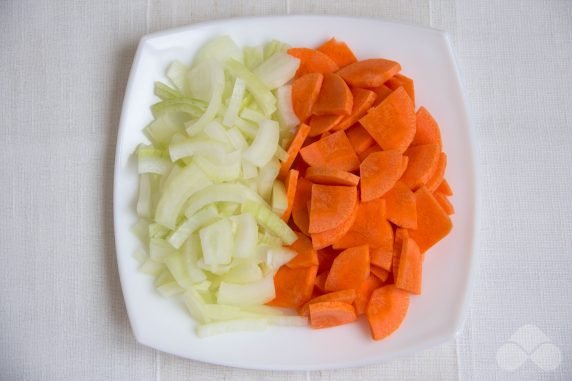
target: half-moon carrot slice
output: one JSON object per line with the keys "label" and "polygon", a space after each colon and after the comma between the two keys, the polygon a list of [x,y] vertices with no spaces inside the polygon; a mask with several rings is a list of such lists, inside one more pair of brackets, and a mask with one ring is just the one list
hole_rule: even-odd
{"label": "half-moon carrot slice", "polygon": [[338,131],[311,144],[302,148],[300,153],[305,162],[311,166],[320,167],[331,167],[346,171],[352,171],[359,168],[360,164],[359,160],[350,143],[344,131]]}
{"label": "half-moon carrot slice", "polygon": [[294,111],[301,123],[305,122],[312,113],[312,109],[318,97],[323,81],[323,74],[319,73],[309,73],[294,80],[292,87],[292,104]]}
{"label": "half-moon carrot slice", "polygon": [[338,70],[338,65],[332,59],[322,52],[308,48],[288,48],[288,54],[299,59],[300,59],[300,65],[296,73],[296,77],[299,77],[308,73],[331,73]]}
{"label": "half-moon carrot slice", "polygon": [[397,181],[392,189],[387,192],[383,197],[386,201],[386,218],[397,226],[414,229],[417,227],[417,219],[416,198],[414,193],[402,181]]}
{"label": "half-moon carrot slice", "polygon": [[372,336],[376,340],[380,340],[390,335],[400,327],[407,313],[409,305],[409,294],[393,285],[387,285],[375,290],[372,294],[367,309],[366,313]]}
{"label": "half-moon carrot slice", "polygon": [[348,172],[333,168],[325,167],[309,167],[306,172],[306,178],[314,183],[328,185],[356,186],[359,183],[360,177],[349,172]]}
{"label": "half-moon carrot slice", "polygon": [[334,38],[332,38],[320,46],[317,50],[325,54],[329,57],[341,68],[353,63],[357,61],[357,59],[352,51],[344,41],[338,41]]}
{"label": "half-moon carrot slice", "polygon": [[410,189],[415,190],[427,183],[435,171],[439,162],[440,152],[438,144],[424,144],[426,145],[414,146],[411,147],[403,154],[409,158],[407,167],[400,180],[407,185]]}
{"label": "half-moon carrot slice", "polygon": [[402,156],[400,152],[396,150],[375,152],[368,155],[362,162],[360,166],[361,188],[361,200],[365,202],[381,197],[394,186],[400,175],[402,164]]}
{"label": "half-moon carrot slice", "polygon": [[310,323],[311,327],[315,329],[325,328],[337,326],[352,322],[358,319],[355,310],[352,304],[335,301],[328,302],[322,302],[309,305]]}
{"label": "half-moon carrot slice", "polygon": [[431,247],[438,242],[448,234],[452,228],[452,223],[449,217],[432,194],[426,187],[423,186],[415,192],[417,209],[418,223],[417,229],[409,230],[409,236],[415,240],[419,247],[421,252],[424,253]]}
{"label": "half-moon carrot slice", "polygon": [[381,85],[390,78],[401,70],[400,64],[394,61],[379,58],[377,59],[369,59],[356,62],[344,67],[337,72],[347,83],[353,87],[367,87],[365,88],[377,87]]}
{"label": "half-moon carrot slice", "polygon": [[367,245],[355,247],[347,249],[339,254],[334,261],[328,275],[325,285],[326,290],[331,291],[337,291],[349,289],[358,289],[361,284],[366,280],[370,272],[370,264],[369,249]]}
{"label": "half-moon carrot slice", "polygon": [[421,293],[422,283],[422,269],[423,259],[418,246],[414,240],[409,236],[403,243],[400,258],[399,271],[395,281],[396,286],[401,289],[417,295]]}
{"label": "half-moon carrot slice", "polygon": [[438,144],[440,151],[442,148],[442,143],[439,126],[433,117],[425,107],[421,106],[416,114],[416,130],[414,138],[410,145],[414,146],[428,144]]}
{"label": "half-moon carrot slice", "polygon": [[357,203],[357,191],[356,187],[336,186],[313,184],[312,188],[310,208],[309,233],[318,233],[332,229],[340,225],[349,218]]}
{"label": "half-moon carrot slice", "polygon": [[316,102],[314,105],[312,112],[316,115],[347,115],[351,114],[353,105],[353,96],[351,91],[347,84],[339,75],[331,73],[326,73]]}

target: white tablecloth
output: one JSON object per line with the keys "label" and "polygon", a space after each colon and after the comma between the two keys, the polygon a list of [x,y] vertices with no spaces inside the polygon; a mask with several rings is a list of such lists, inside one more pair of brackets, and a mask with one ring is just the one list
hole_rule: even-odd
{"label": "white tablecloth", "polygon": [[[425,380],[572,379],[572,157],[572,2],[563,0],[508,0],[491,2],[451,0],[320,0],[254,0],[222,1],[178,0],[96,1],[0,0],[0,255],[0,380],[338,380],[421,379]],[[181,359],[136,344],[125,313],[116,267],[112,223],[112,171],[117,128],[124,89],[138,39],[149,32],[215,18],[286,13],[317,13],[366,16],[406,21],[444,29],[450,33],[457,54],[477,141],[481,199],[477,273],[470,314],[462,333],[453,341],[396,362],[350,370],[297,373],[260,372],[214,366]]]}

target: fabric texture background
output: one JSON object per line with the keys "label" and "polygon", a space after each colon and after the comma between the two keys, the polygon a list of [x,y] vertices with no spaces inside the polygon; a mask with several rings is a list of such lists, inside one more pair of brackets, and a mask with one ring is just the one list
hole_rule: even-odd
{"label": "fabric texture background", "polygon": [[[494,380],[572,380],[572,203],[570,199],[572,180],[572,1],[560,0],[463,1],[459,0],[268,0],[208,1],[204,0],[66,1],[0,0],[0,258],[0,379],[5,380],[349,380]],[[451,35],[461,72],[473,127],[476,132],[481,201],[477,269],[470,313],[460,336],[440,346],[394,362],[349,370],[292,373],[251,371],[198,363],[154,351],[136,343],[129,327],[116,268],[112,219],[112,190],[115,143],[124,89],[138,40],[146,33],[216,18],[290,13],[329,14],[375,17],[410,22],[442,29]],[[497,361],[497,352],[519,327],[533,325],[545,334],[562,357],[553,370],[545,370],[530,359],[513,371]]]}

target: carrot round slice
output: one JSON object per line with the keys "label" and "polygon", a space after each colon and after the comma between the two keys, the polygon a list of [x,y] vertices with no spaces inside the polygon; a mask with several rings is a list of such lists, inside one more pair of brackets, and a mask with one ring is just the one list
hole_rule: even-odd
{"label": "carrot round slice", "polygon": [[386,200],[386,216],[388,220],[397,225],[404,228],[409,228],[413,229],[417,228],[417,214],[415,194],[401,181],[397,181],[393,188],[385,194],[383,198]]}
{"label": "carrot round slice", "polygon": [[332,266],[325,284],[326,291],[336,291],[348,289],[357,289],[368,276],[370,272],[370,264],[369,249],[367,245],[364,245],[348,249],[340,253],[333,262]]}
{"label": "carrot round slice", "polygon": [[348,289],[324,294],[311,299],[301,307],[298,310],[298,314],[304,316],[308,316],[309,312],[309,305],[322,302],[329,302],[334,301],[346,303],[351,304],[355,301],[356,297],[356,290],[352,289]]}
{"label": "carrot round slice", "polygon": [[358,155],[365,151],[375,143],[373,139],[369,133],[359,124],[355,124],[347,129],[346,132],[347,137],[354,150]]}
{"label": "carrot round slice", "polygon": [[355,299],[354,304],[357,314],[360,315],[364,314],[366,311],[367,305],[372,294],[375,289],[377,289],[383,285],[383,282],[380,281],[379,278],[372,274],[370,274],[357,290]]}
{"label": "carrot round slice", "polygon": [[298,239],[291,245],[287,247],[293,250],[298,254],[285,265],[289,267],[295,269],[295,268],[315,266],[319,264],[318,256],[316,251],[313,247],[310,239],[305,235],[301,233],[297,233]]}
{"label": "carrot round slice", "polygon": [[409,234],[417,243],[422,253],[427,251],[431,247],[447,235],[452,228],[452,223],[448,215],[442,208],[431,192],[424,186],[415,191],[417,208],[418,224],[418,229],[410,230]]}
{"label": "carrot round slice", "polygon": [[331,245],[345,235],[349,230],[353,224],[356,218],[358,209],[356,205],[349,218],[340,225],[333,229],[328,230],[323,232],[312,234],[312,242],[313,246],[317,251]]}
{"label": "carrot round slice", "polygon": [[344,119],[344,115],[313,115],[310,119],[310,131],[309,135],[311,137],[320,135],[333,129],[338,123]]}
{"label": "carrot round slice", "polygon": [[360,166],[361,188],[361,199],[365,202],[378,198],[382,196],[393,187],[399,178],[401,172],[402,162],[402,156],[400,152],[396,150],[390,150],[372,153],[364,159]]}
{"label": "carrot round slice", "polygon": [[310,131],[310,126],[303,123],[299,125],[299,126],[294,137],[291,142],[287,151],[288,157],[285,161],[284,160],[281,164],[279,175],[280,178],[285,178],[287,174],[298,154],[304,142]]}
{"label": "carrot round slice", "polygon": [[306,173],[306,178],[315,183],[319,184],[332,185],[355,186],[359,183],[359,176],[352,174],[352,173],[333,168],[325,167],[309,167]]}
{"label": "carrot round slice", "polygon": [[417,244],[410,236],[409,238],[405,239],[403,243],[400,258],[399,271],[396,279],[395,280],[395,285],[401,289],[417,295],[421,294],[422,280],[422,265],[423,261],[421,253]]}
{"label": "carrot round slice", "polygon": [[328,73],[324,74],[324,78],[318,98],[313,108],[313,113],[316,115],[348,115],[352,112],[353,102],[353,95],[345,81],[337,74]]}
{"label": "carrot round slice", "polygon": [[411,147],[403,154],[409,158],[406,170],[401,178],[402,182],[407,185],[410,189],[414,190],[427,183],[435,171],[439,162],[440,152],[438,144],[425,144],[427,145],[413,146]]}
{"label": "carrot round slice", "polygon": [[414,146],[428,144],[437,144],[441,151],[442,144],[439,126],[433,117],[426,108],[422,106],[419,109],[416,114],[416,130],[414,138],[410,145]]}
{"label": "carrot round slice", "polygon": [[355,187],[337,186],[314,184],[312,187],[309,228],[309,233],[317,233],[332,229],[340,225],[349,218],[357,202],[357,190]]}
{"label": "carrot round slice", "polygon": [[312,112],[312,109],[318,97],[323,81],[323,75],[320,73],[309,73],[294,80],[292,87],[292,103],[293,109],[300,122],[305,122]]}
{"label": "carrot round slice", "polygon": [[360,167],[360,162],[349,141],[344,131],[338,131],[311,144],[302,148],[300,151],[301,156],[308,165],[316,167],[328,167],[335,168],[346,171],[352,171]]}
{"label": "carrot round slice", "polygon": [[310,321],[311,327],[315,329],[326,328],[342,325],[357,320],[357,316],[353,305],[346,303],[334,301],[322,302],[309,305]]}
{"label": "carrot round slice", "polygon": [[310,233],[308,232],[309,226],[309,214],[308,205],[311,199],[312,183],[304,178],[299,178],[296,189],[296,191],[292,208],[292,218],[295,224],[298,228],[302,232],[307,235]]}
{"label": "carrot round slice", "polygon": [[382,102],[377,106],[373,108],[363,117],[359,121],[381,147],[385,150],[396,149],[403,153],[413,140],[415,134],[416,122],[413,102],[402,87],[394,91]]}
{"label": "carrot round slice", "polygon": [[368,88],[373,87],[377,87],[381,85],[390,78],[401,70],[400,64],[394,61],[378,58],[380,59],[369,59],[353,63],[339,70],[338,73],[348,84],[354,87],[364,87]]}
{"label": "carrot round slice", "polygon": [[376,98],[375,93],[369,90],[358,88],[354,88],[351,90],[353,98],[353,104],[352,109],[350,115],[346,116],[341,122],[334,126],[333,130],[337,131],[340,130],[344,130],[348,128],[355,123],[369,110]]}
{"label": "carrot round slice", "polygon": [[325,54],[329,57],[341,68],[358,61],[354,54],[345,42],[341,41],[337,41],[335,38],[331,38],[317,49],[319,51]]}
{"label": "carrot round slice", "polygon": [[300,65],[296,73],[296,77],[299,77],[308,73],[331,73],[338,70],[338,65],[332,59],[322,52],[313,49],[305,48],[290,48],[287,53],[299,59],[300,59]]}
{"label": "carrot round slice", "polygon": [[277,272],[274,277],[274,282],[276,294],[276,298],[266,304],[277,307],[281,307],[298,308],[310,299],[312,294],[318,266],[305,267],[293,269],[283,265]]}
{"label": "carrot round slice", "polygon": [[409,294],[393,285],[387,285],[375,290],[372,294],[367,309],[366,313],[372,336],[376,340],[380,340],[390,335],[400,327],[407,313],[409,305]]}

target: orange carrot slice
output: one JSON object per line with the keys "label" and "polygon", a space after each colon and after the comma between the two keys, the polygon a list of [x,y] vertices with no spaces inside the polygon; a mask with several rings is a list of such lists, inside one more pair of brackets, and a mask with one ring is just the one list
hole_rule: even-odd
{"label": "orange carrot slice", "polygon": [[293,250],[298,254],[285,265],[289,267],[295,269],[295,268],[315,266],[319,265],[319,262],[317,252],[313,248],[311,241],[307,236],[301,233],[297,233],[298,239],[291,245],[287,247]]}
{"label": "orange carrot slice", "polygon": [[397,181],[393,188],[386,193],[383,198],[386,200],[386,218],[394,224],[404,228],[409,228],[413,229],[417,228],[417,214],[415,194],[402,181]]}
{"label": "orange carrot slice", "polygon": [[393,248],[392,267],[392,271],[394,279],[396,279],[399,271],[400,257],[402,251],[403,243],[409,236],[408,229],[397,228],[395,232],[394,244]]}
{"label": "orange carrot slice", "polygon": [[386,270],[376,266],[371,266],[370,269],[371,273],[378,278],[381,282],[386,282],[389,277],[390,272]]}
{"label": "orange carrot slice", "polygon": [[312,242],[313,246],[317,251],[331,245],[342,237],[346,234],[353,224],[357,215],[357,211],[358,209],[356,205],[349,218],[341,224],[335,228],[323,232],[312,234]]}
{"label": "orange carrot slice", "polygon": [[439,204],[445,212],[449,215],[455,214],[455,210],[453,205],[452,204],[445,195],[440,192],[433,192],[433,195]]}
{"label": "orange carrot slice", "polygon": [[313,182],[318,184],[331,185],[353,186],[357,186],[359,182],[359,176],[352,174],[352,173],[333,168],[325,167],[309,167],[306,173],[306,178]]}
{"label": "orange carrot slice", "polygon": [[329,131],[333,129],[338,123],[344,119],[344,115],[323,115],[319,116],[314,114],[310,119],[310,131],[309,136],[317,136]]}
{"label": "orange carrot slice", "polygon": [[394,186],[400,175],[402,163],[402,156],[400,152],[396,150],[389,150],[387,151],[375,152],[368,155],[363,161],[360,166],[361,188],[361,199],[366,202],[381,197]]}
{"label": "orange carrot slice", "polygon": [[377,199],[369,202],[363,202],[358,205],[357,216],[354,223],[348,232],[341,238],[333,244],[334,249],[344,249],[362,245],[366,245],[377,248],[382,247],[391,250],[393,239],[393,231],[391,226],[385,218],[385,200],[381,199]]}
{"label": "orange carrot slice", "polygon": [[403,87],[414,103],[415,103],[415,98],[414,83],[412,79],[401,74],[397,74],[388,80],[385,85],[392,90],[394,90],[401,86]]}
{"label": "orange carrot slice", "polygon": [[304,142],[310,131],[310,126],[303,123],[300,124],[292,141],[291,142],[287,151],[288,157],[285,161],[281,163],[279,175],[280,178],[285,178],[287,174],[298,154]]}
{"label": "orange carrot slice", "polygon": [[305,122],[307,118],[311,115],[313,107],[318,97],[323,81],[323,75],[319,73],[310,73],[295,79],[292,85],[292,103],[293,109],[300,122]]}
{"label": "orange carrot slice", "polygon": [[426,183],[430,179],[438,165],[440,153],[438,144],[428,144],[424,145],[410,147],[403,155],[408,156],[409,160],[407,167],[401,179],[410,189],[415,190]]}
{"label": "orange carrot slice", "polygon": [[338,41],[334,38],[332,38],[316,49],[325,54],[329,57],[341,68],[358,61],[354,54],[345,42]]}
{"label": "orange carrot slice", "polygon": [[372,336],[376,340],[380,340],[390,335],[400,327],[407,313],[409,305],[409,294],[405,291],[401,290],[393,285],[387,285],[375,290],[372,294],[367,308],[366,313]]}
{"label": "orange carrot slice", "polygon": [[302,232],[307,235],[310,233],[308,232],[309,226],[309,211],[307,206],[311,199],[312,183],[304,178],[299,178],[297,185],[294,201],[292,208],[292,218],[295,224],[298,228]]}
{"label": "orange carrot slice", "polygon": [[296,73],[296,77],[300,77],[308,73],[331,73],[338,70],[338,65],[332,59],[322,52],[313,49],[305,48],[288,48],[288,54],[299,59],[300,59],[300,65]]}
{"label": "orange carrot slice", "polygon": [[303,147],[300,151],[301,156],[308,165],[316,167],[328,167],[335,168],[346,171],[352,171],[358,168],[360,164],[359,160],[350,143],[344,131],[338,131],[307,146]]}
{"label": "orange carrot slice", "polygon": [[314,284],[315,288],[316,288],[322,293],[326,293],[328,292],[325,288],[325,284],[328,274],[329,271],[325,271],[317,275]]}
{"label": "orange carrot slice", "polygon": [[353,102],[353,96],[351,90],[343,79],[338,74],[327,73],[329,74],[324,74],[324,78],[318,98],[313,108],[313,113],[316,115],[348,115],[352,112]]}
{"label": "orange carrot slice", "polygon": [[390,78],[401,70],[400,64],[394,61],[383,59],[366,59],[368,60],[359,61],[344,67],[338,71],[338,74],[350,85],[354,87],[364,87],[368,88],[373,87],[377,87],[381,85]]}
{"label": "orange carrot slice", "polygon": [[381,147],[385,150],[396,149],[401,152],[405,151],[415,136],[416,122],[413,102],[402,87],[394,91],[382,102],[377,106],[373,108],[363,117],[359,121]]}
{"label": "orange carrot slice", "polygon": [[355,123],[369,110],[376,98],[375,93],[369,90],[359,88],[355,88],[351,90],[353,98],[353,106],[350,115],[346,116],[343,120],[333,127],[333,130],[337,131],[340,130],[345,130]]}
{"label": "orange carrot slice", "polygon": [[447,235],[452,228],[452,223],[449,217],[432,194],[426,187],[423,186],[415,192],[417,208],[418,224],[417,229],[409,231],[410,237],[414,239],[418,245],[422,253],[427,251],[431,247]]}
{"label": "orange carrot slice", "polygon": [[276,293],[276,298],[266,304],[277,307],[283,307],[298,308],[310,299],[313,289],[318,266],[305,267],[293,269],[283,265],[274,276],[274,282]]}
{"label": "orange carrot slice", "polygon": [[327,279],[325,285],[326,290],[331,291],[338,291],[348,289],[357,289],[368,276],[370,272],[370,264],[369,249],[367,245],[360,246],[347,249],[339,254],[334,260]]}
{"label": "orange carrot slice", "polygon": [[447,155],[443,152],[441,152],[438,161],[436,168],[433,173],[432,177],[427,181],[426,185],[429,191],[433,192],[436,190],[443,180],[446,168],[447,162]]}
{"label": "orange carrot slice", "polygon": [[376,152],[380,152],[382,150],[377,143],[374,143],[373,145],[361,153],[358,154],[358,157],[361,162],[362,162],[371,154]]}
{"label": "orange carrot slice", "polygon": [[393,248],[393,242],[391,242],[391,249],[383,248],[370,248],[370,260],[371,264],[381,268],[391,273],[392,268]]}
{"label": "orange carrot slice", "polygon": [[291,169],[288,173],[286,180],[286,191],[288,204],[286,209],[281,216],[282,220],[286,222],[290,219],[291,214],[295,198],[296,188],[297,190],[297,184],[299,176],[299,172],[295,169]]}
{"label": "orange carrot slice", "polygon": [[413,146],[429,144],[436,144],[439,146],[439,150],[441,150],[442,144],[439,126],[433,117],[426,108],[422,106],[419,109],[416,114],[416,130],[414,138],[411,144]]}
{"label": "orange carrot slice", "polygon": [[357,316],[353,305],[341,302],[332,301],[330,302],[326,302],[314,303],[309,306],[310,322],[311,327],[315,329],[326,328],[342,325],[357,320]]}
{"label": "orange carrot slice", "polygon": [[386,98],[394,91],[388,87],[384,85],[381,85],[381,86],[371,89],[376,95],[376,100],[375,100],[373,105],[374,107],[379,105]]}
{"label": "orange carrot slice", "polygon": [[356,187],[336,186],[314,184],[312,187],[309,227],[309,233],[317,233],[329,230],[338,226],[348,219],[357,203],[357,191]]}
{"label": "orange carrot slice", "polygon": [[401,289],[417,295],[421,294],[422,280],[422,264],[423,260],[418,246],[414,240],[410,237],[403,241],[403,243],[400,258],[399,271],[395,283],[396,286]]}
{"label": "orange carrot slice", "polygon": [[403,156],[402,159],[402,164],[399,178],[401,178],[405,172],[405,171],[407,168],[409,161],[409,160],[408,156]]}
{"label": "orange carrot slice", "polygon": [[355,302],[356,296],[356,290],[352,289],[348,289],[324,294],[317,297],[313,298],[306,303],[298,309],[298,314],[302,316],[308,316],[309,312],[309,305],[322,302],[329,302],[334,301],[346,303],[351,304]]}
{"label": "orange carrot slice", "polygon": [[354,150],[358,155],[365,151],[369,148],[375,143],[373,139],[365,129],[359,124],[355,124],[349,128],[345,131],[348,139]]}
{"label": "orange carrot slice", "polygon": [[358,315],[363,315],[366,311],[367,305],[372,294],[374,290],[382,286],[384,284],[377,277],[372,274],[370,274],[357,290],[356,297],[354,303],[355,308]]}
{"label": "orange carrot slice", "polygon": [[443,180],[436,190],[446,196],[452,196],[453,194],[453,193],[452,189],[446,179],[443,179]]}

